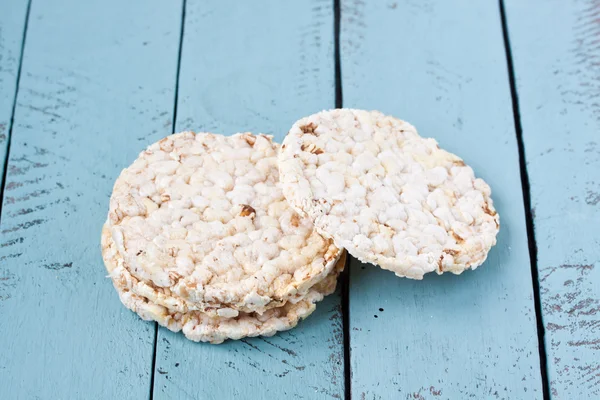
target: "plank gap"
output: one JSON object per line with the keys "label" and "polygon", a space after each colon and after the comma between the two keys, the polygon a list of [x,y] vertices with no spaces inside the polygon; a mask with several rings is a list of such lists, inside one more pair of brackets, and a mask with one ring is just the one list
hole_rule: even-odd
{"label": "plank gap", "polygon": [[[351,400],[351,383],[350,332],[349,301],[349,291],[350,275],[349,271],[350,265],[350,258],[348,256],[344,270],[341,276],[342,294],[342,316],[343,338],[344,366],[344,394],[346,400]],[[340,32],[341,16],[341,7],[340,0],[334,0],[333,4],[334,10],[334,56],[335,88],[335,108],[343,108],[342,76],[341,71]]]}
{"label": "plank gap", "polygon": [[334,0],[334,47],[335,69],[335,108],[343,108],[342,80],[341,73],[340,39],[341,10],[340,0]]}
{"label": "plank gap", "polygon": [[550,395],[547,365],[547,356],[545,346],[545,330],[542,317],[542,313],[539,278],[537,262],[537,246],[535,237],[534,224],[531,208],[531,202],[530,185],[523,139],[523,134],[513,60],[511,50],[504,0],[499,0],[499,4],[503,37],[509,80],[515,130],[517,138],[521,181],[526,221],[526,227],[530,259],[535,311],[538,337],[538,344],[543,393],[543,398],[546,400],[550,399]]}
{"label": "plank gap", "polygon": [[[186,10],[186,0],[182,0],[182,8],[180,24],[180,33],[178,51],[178,55],[175,81],[174,102],[173,111],[172,128],[171,133],[175,133],[176,126],[179,91],[179,82],[181,66],[182,52],[184,34]],[[160,327],[157,322],[155,325],[154,344],[153,351],[153,355],[151,369],[150,394],[149,399],[154,400],[155,375],[158,341],[158,334]]]}
{"label": "plank gap", "polygon": [[8,135],[6,139],[7,143],[6,155],[3,161],[4,165],[3,164],[2,177],[0,183],[0,221],[1,223],[2,207],[3,203],[5,186],[6,182],[10,152],[12,132],[14,124],[14,120],[16,108],[16,103],[18,94],[22,68],[24,50],[26,41],[31,5],[31,0],[29,0],[27,6],[20,50],[19,60],[18,64],[15,89],[13,98],[11,114],[9,124]]}
{"label": "plank gap", "polygon": [[149,400],[153,400],[154,396],[154,383],[156,364],[157,351],[158,335],[159,327],[158,323],[154,322],[154,343],[152,360],[150,378],[150,387]]}
{"label": "plank gap", "polygon": [[172,126],[172,133],[175,133],[177,118],[178,99],[179,93],[179,82],[181,66],[182,51],[184,34],[185,26],[186,8],[186,4],[187,0],[183,0],[182,5],[181,23],[180,30],[180,36],[178,52],[178,57],[176,75],[175,89],[174,98],[173,119]]}
{"label": "plank gap", "polygon": [[341,276],[342,296],[342,313],[343,335],[344,366],[344,392],[346,400],[351,400],[351,388],[350,359],[351,361],[350,352],[350,330],[349,325],[350,321],[349,310],[349,287],[350,275],[349,271],[350,267],[350,258],[348,256],[344,270]]}

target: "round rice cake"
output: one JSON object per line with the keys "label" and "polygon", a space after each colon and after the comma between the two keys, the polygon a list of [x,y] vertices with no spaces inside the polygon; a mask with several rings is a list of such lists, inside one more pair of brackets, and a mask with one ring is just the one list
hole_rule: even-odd
{"label": "round rice cake", "polygon": [[201,310],[229,309],[247,312],[262,312],[285,303],[290,297],[301,296],[330,273],[341,252],[332,241],[315,231],[310,218],[301,217],[289,206],[282,193],[279,181],[277,155],[280,147],[269,136],[244,133],[227,137],[208,133],[183,132],[169,136],[148,147],[131,166],[122,171],[114,186],[107,223],[117,251],[132,275],[149,287],[183,300]]}
{"label": "round rice cake", "polygon": [[461,158],[440,148],[435,140],[420,137],[414,127],[408,123],[379,112],[348,109],[337,109],[318,113],[302,119],[295,123],[284,140],[279,158],[280,174],[284,195],[295,209],[311,217],[317,230],[324,235],[332,238],[337,246],[345,248],[356,258],[395,272],[399,276],[421,279],[425,273],[435,271],[439,274],[448,271],[458,274],[469,268],[473,269],[484,262],[490,249],[496,242],[496,236],[499,229],[499,217],[493,206],[490,187],[481,179],[475,178],[473,171]]}
{"label": "round rice cake", "polygon": [[[246,313],[250,313],[253,311],[248,311],[229,308],[225,305],[221,305],[221,308],[201,306],[178,297],[167,288],[159,288],[141,281],[131,274],[121,255],[118,252],[106,223],[103,227],[101,240],[103,260],[110,277],[119,281],[119,290],[124,291],[129,291],[133,295],[145,298],[149,302],[165,308],[172,313],[187,313],[191,311],[201,311],[208,316],[215,317],[230,318],[237,317],[241,312]],[[288,297],[286,301],[276,302],[272,300],[269,304],[269,309],[282,306],[287,302],[296,303],[302,300],[310,291],[303,293],[298,292]],[[335,265],[334,270],[325,279],[333,273],[338,274],[343,270],[346,259],[345,251],[342,251]],[[322,281],[315,283],[315,286],[320,285]]]}
{"label": "round rice cake", "polygon": [[200,311],[192,311],[183,314],[170,312],[167,308],[155,304],[143,297],[126,290],[117,289],[121,302],[129,309],[137,313],[142,319],[156,322],[174,332],[182,331],[188,339],[198,342],[209,342],[217,345],[228,339],[238,340],[245,337],[266,336],[271,336],[280,331],[288,330],[296,326],[299,321],[309,316],[316,308],[315,303],[322,300],[325,294],[312,288],[303,299],[297,303],[288,302],[282,307],[271,308],[262,314],[254,313],[241,313],[235,318],[212,317]]}
{"label": "round rice cake", "polygon": [[210,342],[217,345],[228,339],[240,339],[245,337],[264,336],[272,336],[277,332],[294,328],[300,320],[309,316],[316,308],[316,303],[335,291],[338,275],[343,270],[346,260],[345,251],[341,256],[332,272],[324,279],[313,286],[303,298],[296,302],[288,302],[282,306],[269,309],[263,313],[239,313],[235,318],[227,318],[210,316],[200,311],[174,312],[160,305],[155,304],[147,298],[131,292],[128,285],[133,278],[127,269],[118,263],[118,254],[113,252],[105,256],[106,265],[121,301],[127,308],[135,312],[144,320],[154,321],[174,332],[182,331],[187,338],[194,341]]}

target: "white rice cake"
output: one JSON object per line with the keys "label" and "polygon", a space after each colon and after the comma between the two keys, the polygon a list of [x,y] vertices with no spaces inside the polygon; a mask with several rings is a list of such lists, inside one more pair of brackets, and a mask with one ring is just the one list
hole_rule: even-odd
{"label": "white rice cake", "polygon": [[330,239],[325,238],[314,230],[310,219],[301,217],[289,206],[282,193],[278,177],[277,155],[279,148],[269,136],[246,133],[227,137],[208,133],[183,132],[163,139],[142,152],[134,163],[122,172],[114,186],[107,223],[118,252],[132,276],[152,288],[157,288],[173,299],[178,298],[201,310],[230,309],[229,317],[238,311],[259,313],[283,304],[290,298],[306,295],[311,287],[329,275],[341,252]]}
{"label": "white rice cake", "polygon": [[228,339],[240,339],[245,337],[264,336],[272,336],[277,332],[293,328],[300,320],[309,316],[316,308],[316,303],[335,291],[337,277],[344,267],[346,261],[345,252],[341,256],[332,272],[321,281],[311,288],[303,298],[294,303],[290,301],[283,306],[270,309],[261,314],[255,313],[237,313],[235,318],[213,317],[200,311],[174,312],[151,301],[146,297],[135,294],[129,289],[131,282],[136,280],[122,264],[122,260],[117,252],[103,252],[105,263],[121,301],[126,307],[135,312],[144,320],[155,321],[174,332],[182,331],[187,338],[194,341],[210,342],[217,345]]}
{"label": "white rice cake", "polygon": [[295,209],[310,217],[319,232],[333,239],[335,244],[362,261],[372,263],[395,272],[398,276],[421,279],[425,273],[435,271],[439,274],[448,271],[457,274],[468,268],[475,268],[484,262],[490,249],[496,242],[496,236],[499,229],[499,217],[493,206],[490,187],[482,180],[475,178],[473,171],[457,156],[441,149],[435,140],[420,137],[414,127],[408,123],[379,112],[348,109],[337,109],[318,113],[302,119],[295,123],[284,140],[279,158],[280,174],[284,195]]}
{"label": "white rice cake", "polygon": [[[201,311],[211,317],[233,318],[238,316],[240,312],[250,313],[251,311],[230,308],[225,305],[216,305],[212,307],[205,305],[200,306],[184,299],[176,295],[167,288],[161,288],[144,282],[131,275],[130,269],[124,261],[122,257],[118,252],[107,224],[105,224],[102,231],[101,246],[102,244],[102,254],[106,268],[111,278],[119,280],[121,291],[128,291],[133,295],[140,296],[146,299],[151,303],[166,308],[169,312],[176,313],[187,313],[191,311]],[[297,303],[305,297],[310,291],[305,293],[301,292],[297,292],[293,295],[288,296],[287,300],[283,301],[271,301],[268,305],[268,309],[282,306],[287,302]],[[335,266],[341,266],[343,270],[343,265],[338,262]],[[259,315],[266,310],[261,310]],[[346,253],[342,251],[340,255]]]}

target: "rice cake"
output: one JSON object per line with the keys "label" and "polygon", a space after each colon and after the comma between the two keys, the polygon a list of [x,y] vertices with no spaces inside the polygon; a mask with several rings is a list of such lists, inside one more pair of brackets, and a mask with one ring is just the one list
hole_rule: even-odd
{"label": "rice cake", "polygon": [[331,241],[315,231],[310,218],[301,217],[289,206],[282,193],[278,176],[277,154],[280,147],[269,136],[244,133],[227,137],[209,133],[184,132],[169,136],[147,148],[131,166],[122,171],[114,186],[107,223],[117,250],[132,276],[148,286],[178,298],[202,310],[228,309],[246,312],[262,312],[285,303],[290,297],[302,297],[314,285],[329,275],[341,252]]}
{"label": "rice cake", "polygon": [[333,238],[335,244],[362,261],[377,264],[402,276],[421,280],[425,273],[435,271],[440,274],[446,271],[459,274],[466,269],[475,268],[484,262],[490,249],[496,242],[496,236],[499,229],[499,217],[493,206],[490,187],[481,179],[475,177],[472,169],[459,157],[440,148],[435,140],[420,137],[414,127],[406,122],[379,112],[348,109],[337,109],[318,113],[302,119],[295,123],[284,140],[280,157],[280,177],[285,197],[296,210],[311,218],[317,230],[325,236]]}
{"label": "rice cake", "polygon": [[210,342],[217,345],[228,339],[240,339],[245,337],[264,336],[272,336],[277,332],[294,328],[300,320],[309,316],[316,308],[316,303],[335,291],[337,277],[343,269],[347,259],[344,251],[330,274],[310,289],[305,296],[295,302],[289,301],[282,306],[271,308],[263,313],[239,313],[233,318],[211,316],[200,311],[174,312],[165,307],[152,302],[148,298],[135,294],[129,289],[131,282],[136,280],[123,265],[122,260],[117,252],[103,252],[105,264],[122,303],[129,309],[137,313],[142,319],[156,322],[174,332],[182,331],[187,338],[194,341]]}
{"label": "rice cake", "polygon": [[[139,297],[152,304],[163,307],[171,314],[186,313],[193,311],[200,311],[211,317],[233,318],[238,316],[240,312],[247,314],[253,312],[229,308],[226,304],[220,304],[220,308],[214,307],[201,306],[178,297],[167,288],[159,288],[141,281],[131,274],[128,267],[117,250],[107,225],[103,226],[101,242],[102,255],[109,277],[119,282],[118,288],[119,292],[128,292],[132,295]],[[277,302],[271,301],[268,309],[283,306],[286,302],[296,303],[304,299],[311,291],[304,293],[298,292],[290,296],[284,301]],[[339,273],[338,268],[343,269],[345,262],[345,252],[342,251],[337,261],[334,272]],[[321,281],[314,285],[320,285]],[[266,310],[261,310],[260,314]]]}

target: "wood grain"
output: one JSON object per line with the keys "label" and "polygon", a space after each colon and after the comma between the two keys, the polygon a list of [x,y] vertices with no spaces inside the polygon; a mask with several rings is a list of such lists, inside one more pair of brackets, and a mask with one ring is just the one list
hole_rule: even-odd
{"label": "wood grain", "polygon": [[492,187],[494,200],[502,221],[497,245],[491,252],[487,262],[476,271],[469,271],[460,276],[427,276],[422,282],[402,279],[371,265],[352,264],[350,282],[350,330],[352,399],[463,399],[467,398],[514,399],[541,399],[542,392],[536,323],[517,146],[499,10],[496,2],[446,1],[382,1],[342,0],[341,49],[344,106],[381,110],[412,122],[424,137],[436,137],[442,147],[458,154]]}
{"label": "wood grain", "polygon": [[[250,2],[187,0],[176,130],[212,131],[225,134],[247,131],[273,134],[279,142],[296,119],[334,105],[333,6],[332,1],[316,0],[304,2],[256,1]],[[340,310],[340,297],[337,293],[318,305],[316,312],[294,329],[269,338],[255,338],[216,345],[192,343],[181,336],[160,328],[157,352],[154,393],[154,399],[266,399],[277,398],[310,399],[342,398],[344,394],[343,337]]]}
{"label": "wood grain", "polygon": [[505,1],[509,34],[516,78],[527,166],[531,187],[531,202],[538,253],[537,258],[551,397],[555,399],[588,399],[600,397],[600,229],[600,102],[600,45],[600,2],[589,0],[561,2],[536,0],[527,2]]}
{"label": "wood grain", "polygon": [[32,3],[15,116],[0,229],[0,362],[0,399],[145,399],[149,394],[155,324],[146,323],[122,307],[104,269],[99,250],[100,229],[106,216],[112,184],[122,168],[132,162],[141,147],[171,132],[180,14],[178,3],[151,0],[122,2],[118,0],[45,0]]}
{"label": "wood grain", "polygon": [[10,128],[19,68],[21,56],[21,51],[25,30],[27,9],[29,0],[5,0],[0,5],[0,188],[3,184],[4,167],[7,151]]}

